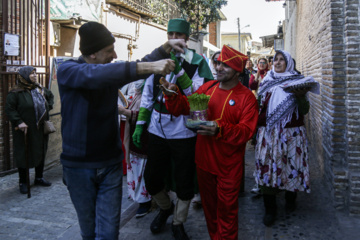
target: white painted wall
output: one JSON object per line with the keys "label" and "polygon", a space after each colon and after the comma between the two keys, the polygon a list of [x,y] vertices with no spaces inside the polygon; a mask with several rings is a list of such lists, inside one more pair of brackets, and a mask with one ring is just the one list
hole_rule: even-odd
{"label": "white painted wall", "polygon": [[[157,27],[144,23],[140,23],[139,38],[132,43],[138,47],[133,50],[133,54],[130,60],[134,61],[143,57],[167,41],[167,35],[166,28],[161,26]],[[103,18],[103,24],[112,32],[125,35],[130,35],[134,37],[136,32],[137,22],[133,20],[130,20],[122,16],[117,15],[110,11],[111,12],[105,12]],[[116,53],[118,58],[113,61],[120,60],[128,61],[128,48],[129,40],[127,39],[116,37],[115,48]],[[202,53],[202,42],[194,39],[190,39],[188,43],[188,47],[196,50],[197,53]],[[73,56],[80,56],[81,54],[79,50],[79,36],[76,32],[76,36],[74,49]]]}
{"label": "white painted wall", "polygon": [[[137,45],[137,49],[133,49],[133,54],[131,60],[141,59],[143,57],[154,49],[158,47],[167,41],[166,31],[144,23],[140,23],[139,38],[132,45]],[[135,37],[136,29],[137,26],[136,21],[127,19],[123,17],[107,11],[106,17],[105,24],[111,32],[122,34],[130,35]],[[115,49],[118,56],[118,60],[128,60],[128,46],[130,40],[116,37]]]}

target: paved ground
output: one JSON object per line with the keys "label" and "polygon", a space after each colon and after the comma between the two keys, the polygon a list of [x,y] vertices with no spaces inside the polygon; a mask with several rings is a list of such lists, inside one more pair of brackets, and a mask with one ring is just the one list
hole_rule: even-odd
{"label": "paved ground", "polygon": [[[318,167],[313,162],[311,166],[311,176],[312,190],[311,194],[299,193],[298,198],[298,208],[294,213],[287,215],[284,210],[284,194],[279,194],[277,198],[278,202],[278,218],[276,224],[268,229],[261,223],[264,210],[262,198],[249,193],[254,183],[252,175],[254,153],[251,147],[247,148],[246,160],[245,194],[239,198],[239,239],[251,240],[256,239],[292,239],[315,240],[359,239],[360,218],[347,216],[340,212],[336,212],[331,204],[330,195],[325,189],[325,185],[317,171]],[[18,178],[17,173],[0,178],[0,240],[31,239],[43,239],[80,240],[79,228],[75,211],[71,202],[66,188],[62,183],[62,170],[60,165],[45,171],[45,177],[54,184],[48,188],[32,186],[32,196],[29,200],[26,195],[20,194],[18,188]],[[171,216],[169,219],[165,231],[158,235],[152,235],[148,227],[158,211],[155,210],[139,220],[134,217],[137,205],[126,198],[124,193],[120,234],[120,239],[135,240],[168,240],[172,239],[170,226]],[[185,227],[191,239],[196,240],[209,239],[202,209],[195,209],[191,207]],[[33,180],[34,173],[32,170],[31,175]],[[124,189],[126,192],[126,186],[124,182]]]}

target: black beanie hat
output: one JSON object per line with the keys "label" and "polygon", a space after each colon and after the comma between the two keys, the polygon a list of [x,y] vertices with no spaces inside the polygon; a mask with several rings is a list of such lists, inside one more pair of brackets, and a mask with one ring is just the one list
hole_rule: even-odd
{"label": "black beanie hat", "polygon": [[94,53],[102,49],[103,48],[112,44],[116,41],[114,37],[111,33],[103,24],[96,22],[89,22],[84,24],[79,28],[80,44],[80,50],[83,55],[89,55]]}

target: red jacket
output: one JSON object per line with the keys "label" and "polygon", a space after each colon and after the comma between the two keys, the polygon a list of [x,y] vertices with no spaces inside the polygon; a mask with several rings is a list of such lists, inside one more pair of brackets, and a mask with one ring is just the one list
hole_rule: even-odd
{"label": "red jacket", "polygon": [[[235,87],[229,90],[220,89],[218,84],[212,86],[215,81],[210,81],[201,86],[196,92],[199,94],[203,93],[207,95],[211,96],[208,107],[208,119],[211,121],[216,121],[220,129],[218,136],[210,136],[198,135],[197,138],[195,159],[197,166],[203,170],[219,176],[230,178],[241,178],[243,172],[242,165],[244,158],[245,150],[247,141],[252,138],[255,132],[258,118],[258,105],[256,100],[251,91],[240,83]],[[171,99],[166,97],[166,106],[170,113],[176,116],[182,114],[189,114],[189,104],[186,97],[180,94]]]}

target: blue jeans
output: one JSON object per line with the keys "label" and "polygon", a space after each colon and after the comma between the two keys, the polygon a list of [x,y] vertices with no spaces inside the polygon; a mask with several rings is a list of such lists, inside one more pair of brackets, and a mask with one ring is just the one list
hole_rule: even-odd
{"label": "blue jeans", "polygon": [[75,168],[71,168],[63,166],[63,180],[68,189],[73,204],[77,213],[79,223],[81,231],[81,235],[84,240],[118,239],[120,222],[122,191],[122,164],[118,164],[108,167],[99,169]]}

